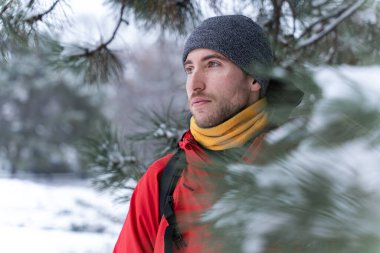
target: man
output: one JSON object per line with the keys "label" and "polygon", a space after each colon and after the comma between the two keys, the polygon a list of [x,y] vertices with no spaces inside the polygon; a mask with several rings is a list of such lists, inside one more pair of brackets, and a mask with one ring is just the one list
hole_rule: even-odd
{"label": "man", "polygon": [[[129,212],[113,253],[145,253],[184,252],[190,253],[209,252],[220,252],[219,246],[210,246],[211,236],[206,226],[199,222],[202,213],[211,207],[216,198],[214,181],[220,176],[215,170],[211,171],[204,168],[213,164],[215,159],[238,150],[240,160],[252,163],[265,133],[268,128],[268,117],[264,111],[267,102],[265,97],[269,82],[255,71],[271,67],[273,57],[269,42],[261,28],[249,18],[241,15],[216,16],[206,20],[190,35],[186,42],[183,54],[183,65],[187,75],[186,90],[188,98],[188,105],[191,112],[190,128],[179,142],[180,152],[184,153],[185,161],[184,169],[174,189],[172,206],[175,214],[175,232],[171,231],[166,216],[160,216],[160,178],[172,155],[168,155],[153,163],[139,182],[131,198]],[[167,242],[168,233],[173,244]]]}

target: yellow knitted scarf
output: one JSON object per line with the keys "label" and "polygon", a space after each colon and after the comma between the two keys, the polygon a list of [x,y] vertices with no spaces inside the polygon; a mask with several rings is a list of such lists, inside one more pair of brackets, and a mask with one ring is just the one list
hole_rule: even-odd
{"label": "yellow knitted scarf", "polygon": [[264,129],[268,123],[268,119],[264,109],[267,103],[265,98],[264,98],[257,101],[230,119],[214,127],[208,128],[200,128],[196,123],[193,116],[191,119],[190,124],[190,130],[196,141],[206,148],[212,150],[223,150],[241,146]]}

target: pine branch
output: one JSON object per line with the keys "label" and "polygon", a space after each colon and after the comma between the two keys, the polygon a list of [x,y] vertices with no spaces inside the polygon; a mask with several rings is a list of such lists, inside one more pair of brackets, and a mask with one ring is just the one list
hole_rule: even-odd
{"label": "pine branch", "polygon": [[128,24],[128,21],[123,18],[124,11],[126,7],[123,3],[120,9],[120,15],[116,25],[109,39],[99,45],[95,46],[92,50],[90,46],[83,47],[83,46],[72,45],[64,46],[61,50],[60,54],[61,58],[57,62],[57,68],[69,68],[78,73],[83,72],[85,81],[91,84],[96,83],[104,83],[109,81],[112,79],[117,80],[121,80],[123,76],[124,65],[113,51],[108,46],[113,42],[122,23]]}
{"label": "pine branch", "polygon": [[163,0],[159,1],[155,0],[143,0],[139,1],[131,0],[123,0],[122,2],[130,9],[133,11],[137,20],[141,20],[145,27],[149,29],[153,27],[158,27],[164,30],[169,30],[177,32],[181,34],[185,32],[188,22],[194,24],[199,20],[200,13],[200,8],[198,8],[198,2],[189,0]]}
{"label": "pine branch", "polygon": [[[38,21],[42,21],[43,17],[47,15],[53,11],[57,5],[61,0],[56,0],[51,7],[47,10],[39,14],[35,15],[32,16],[24,20],[26,22],[32,24]],[[33,2],[34,1],[30,1],[28,5],[32,4]]]}
{"label": "pine branch", "polygon": [[[323,1],[319,1],[316,5],[315,2],[316,1],[311,1],[311,6],[314,8],[319,8],[328,3],[329,1],[330,0],[327,0]],[[315,5],[313,5],[314,3]]]}
{"label": "pine branch", "polygon": [[288,0],[285,2],[287,2],[290,8],[292,17],[291,16],[292,20],[293,26],[292,34],[295,34],[296,30],[296,17],[297,13],[296,8],[296,4],[294,4],[294,1],[290,1]]}
{"label": "pine branch", "polygon": [[159,111],[160,110],[151,110],[143,109],[138,112],[142,115],[137,119],[144,119],[144,122],[140,122],[136,121],[136,125],[146,125],[145,121],[149,123],[146,127],[145,131],[140,131],[127,136],[128,140],[138,143],[139,142],[147,142],[145,143],[157,142],[157,145],[155,145],[154,153],[155,157],[160,157],[169,153],[175,150],[176,144],[179,138],[186,128],[185,121],[184,117],[179,117],[179,112],[174,112],[172,104],[173,100],[171,100],[168,106]]}
{"label": "pine branch", "polygon": [[333,22],[329,25],[322,31],[305,40],[299,42],[295,49],[295,50],[299,50],[315,43],[324,37],[337,27],[342,22],[349,17],[363,5],[366,1],[367,0],[360,0],[349,8]]}
{"label": "pine branch", "polygon": [[[124,143],[120,138],[119,134],[109,126],[105,126],[103,130],[93,137],[87,138],[86,142],[82,145],[81,156],[85,159],[90,170],[94,172],[93,185],[100,191],[108,190],[112,191],[129,190],[133,190],[134,186],[127,184],[131,179],[137,181],[142,176],[145,165],[140,164],[131,148],[126,149]],[[118,200],[127,200],[129,195],[130,194],[126,194]]]}
{"label": "pine branch", "polygon": [[85,81],[90,84],[101,83],[105,83],[111,80],[121,80],[123,77],[124,64],[120,60],[108,47],[102,47],[99,49],[89,53],[73,55],[64,55],[66,50],[72,50],[79,51],[77,50],[88,52],[88,48],[77,47],[75,46],[72,48],[66,48],[61,54],[62,58],[56,62],[57,68],[63,68],[61,69],[69,68],[78,74],[83,73]]}
{"label": "pine branch", "polygon": [[35,2],[35,0],[30,0],[27,5],[28,8],[31,8]]}
{"label": "pine branch", "polygon": [[[305,123],[291,122],[269,133],[267,140],[253,165],[230,163],[223,163],[213,169],[224,175],[214,182],[222,197],[203,217],[200,222],[212,223],[217,241],[226,242],[226,252],[295,252],[312,253],[329,252],[340,253],[379,252],[379,234],[380,216],[378,210],[380,195],[378,162],[380,162],[379,143],[373,143],[373,137],[379,137],[380,112],[375,102],[367,103],[365,93],[361,93],[361,88],[354,85],[351,97],[344,99],[324,98],[318,101],[315,108],[308,117],[315,119]],[[316,117],[322,120],[320,127],[312,127]],[[328,105],[325,110],[320,110],[321,103]]]}
{"label": "pine branch", "polygon": [[208,0],[210,8],[218,15],[223,15],[223,13],[220,8],[220,0]]}
{"label": "pine branch", "polygon": [[107,47],[115,38],[118,31],[122,23],[129,24],[129,22],[123,18],[124,11],[126,6],[123,4],[122,3],[120,10],[120,14],[119,19],[111,36],[107,41],[100,44],[99,46],[92,50],[85,49],[85,51],[83,54],[75,55],[73,56],[82,57],[87,57],[91,56],[104,49],[107,51],[109,50]]}
{"label": "pine branch", "polygon": [[10,6],[14,0],[10,0],[9,2],[5,4],[3,8],[1,9],[0,13],[0,17],[4,16],[3,15]]}
{"label": "pine branch", "polygon": [[339,17],[340,16],[350,8],[350,5],[347,6],[329,15],[324,16],[318,19],[308,26],[303,32],[297,39],[299,40],[305,36],[310,32],[312,31],[312,30],[316,25],[325,23],[330,20],[330,19]]}

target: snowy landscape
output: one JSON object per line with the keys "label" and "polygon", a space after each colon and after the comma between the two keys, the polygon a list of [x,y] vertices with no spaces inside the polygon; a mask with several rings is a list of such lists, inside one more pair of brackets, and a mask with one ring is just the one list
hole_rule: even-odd
{"label": "snowy landscape", "polygon": [[[139,1],[70,0],[13,1],[0,1],[0,61],[8,64],[0,64],[0,130],[0,253],[111,253],[129,208],[129,201],[116,202],[130,197],[138,173],[155,159],[150,147],[161,147],[155,143],[170,143],[183,128],[172,125],[171,118],[179,120],[166,104],[177,109],[186,105],[185,76],[181,62],[182,48],[187,30],[204,18],[221,14],[245,14],[261,24],[274,43],[277,67],[271,75],[289,81],[305,89],[305,99],[299,108],[304,108],[308,121],[294,120],[271,132],[266,140],[270,145],[270,163],[244,166],[234,164],[227,166],[221,185],[226,187],[224,195],[204,217],[204,221],[214,224],[229,252],[260,253],[272,242],[292,246],[302,253],[380,253],[380,52],[378,48],[380,21],[380,0],[252,1],[148,1],[144,5]],[[288,73],[286,68],[302,72],[310,71],[322,94],[306,86],[313,83],[306,79],[291,79],[293,70]],[[138,134],[148,145],[134,153],[134,142],[124,142],[124,134]],[[83,154],[82,143],[90,135],[95,142],[92,159]],[[95,129],[98,122],[105,121],[122,132],[119,136],[105,128],[98,135]],[[177,8],[167,8],[168,3],[175,4]],[[272,252],[295,252],[281,249]],[[93,179],[102,182],[95,186]]]}
{"label": "snowy landscape", "polygon": [[0,178],[0,233],[2,237],[0,245],[0,252],[9,253],[98,253],[112,252],[115,243],[127,210],[127,204],[116,204],[111,201],[112,197],[95,191],[87,181],[61,182],[40,180],[36,182],[28,179],[16,179]]}

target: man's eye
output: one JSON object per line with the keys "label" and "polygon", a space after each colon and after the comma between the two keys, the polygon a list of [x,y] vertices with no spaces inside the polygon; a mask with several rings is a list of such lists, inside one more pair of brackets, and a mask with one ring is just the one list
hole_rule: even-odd
{"label": "man's eye", "polygon": [[185,67],[184,69],[186,73],[187,74],[191,74],[193,69],[192,67]]}
{"label": "man's eye", "polygon": [[215,67],[220,66],[220,63],[215,61],[211,61],[209,62],[208,63],[208,67]]}

